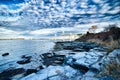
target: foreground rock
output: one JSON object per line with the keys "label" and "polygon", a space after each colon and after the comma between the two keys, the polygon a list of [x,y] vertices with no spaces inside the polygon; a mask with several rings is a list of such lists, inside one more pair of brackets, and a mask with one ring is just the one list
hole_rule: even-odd
{"label": "foreground rock", "polygon": [[[100,67],[101,70],[98,76],[101,77],[109,76],[110,78],[114,78],[115,80],[119,80],[120,78],[120,49],[116,49],[114,50],[107,55],[103,57],[104,58],[99,61],[100,64],[101,62],[101,67],[100,65],[101,69]],[[97,63],[93,65],[93,67],[98,64],[98,63]]]}
{"label": "foreground rock", "polygon": [[[78,80],[81,76],[78,77],[78,75],[82,74],[78,72],[76,72],[78,71],[74,69],[69,66],[49,66],[49,67],[40,71],[36,74],[34,73],[30,75],[25,77],[25,78],[20,79],[23,80]],[[74,77],[75,74],[77,77]]]}
{"label": "foreground rock", "polygon": [[12,69],[6,70],[0,73],[0,80],[11,80],[11,76],[12,77],[16,75],[24,73],[25,70],[22,68],[18,68],[16,69]]}

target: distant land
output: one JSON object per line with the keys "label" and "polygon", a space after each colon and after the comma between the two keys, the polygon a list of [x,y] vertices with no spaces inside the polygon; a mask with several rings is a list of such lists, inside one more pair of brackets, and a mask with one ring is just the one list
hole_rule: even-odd
{"label": "distant land", "polygon": [[58,36],[56,35],[51,37],[39,38],[0,38],[0,40],[64,40],[62,41],[66,40],[65,41],[67,40],[72,41],[80,37],[82,34],[69,34],[71,35],[66,35]]}

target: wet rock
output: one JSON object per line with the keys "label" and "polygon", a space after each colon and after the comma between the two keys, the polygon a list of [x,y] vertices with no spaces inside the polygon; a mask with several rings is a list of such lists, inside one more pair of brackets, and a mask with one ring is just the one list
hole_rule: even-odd
{"label": "wet rock", "polygon": [[78,69],[83,72],[86,73],[89,69],[87,66],[74,63],[71,67],[76,68],[74,69]]}
{"label": "wet rock", "polygon": [[31,59],[33,57],[31,56],[22,55],[22,57],[20,58],[27,59]]}
{"label": "wet rock", "polygon": [[23,68],[19,68],[17,69],[12,69],[6,70],[1,73],[0,74],[0,80],[10,80],[10,76],[11,77],[15,75],[24,73],[25,70]]}
{"label": "wet rock", "polygon": [[75,47],[73,46],[67,46],[62,49],[69,50],[74,50]]}
{"label": "wet rock", "polygon": [[0,80],[12,80],[8,77],[0,77]]}
{"label": "wet rock", "polygon": [[19,64],[26,64],[32,62],[28,59],[24,59],[26,60],[18,61],[16,62]]}
{"label": "wet rock", "polygon": [[[89,51],[89,50],[99,46],[100,45],[96,43],[82,42],[78,42],[72,41],[74,42],[57,42],[54,48],[54,49],[58,51],[61,50],[71,50],[75,51],[74,50],[82,52],[81,51]],[[78,48],[79,50],[77,50]],[[80,49],[81,49],[82,50],[80,50]]]}
{"label": "wet rock", "polygon": [[2,56],[8,56],[9,54],[10,53],[6,53],[2,54]]}
{"label": "wet rock", "polygon": [[56,60],[60,61],[64,61],[64,57],[60,57],[56,58]]}
{"label": "wet rock", "polygon": [[64,56],[69,54],[70,52],[71,54],[71,50],[62,50],[60,51],[56,51],[54,55],[64,55]]}
{"label": "wet rock", "polygon": [[42,65],[38,67],[41,69],[45,69],[44,68]]}
{"label": "wet rock", "polygon": [[26,73],[24,75],[26,76],[33,73],[36,73],[38,71],[35,69],[27,69]]}
{"label": "wet rock", "polygon": [[43,57],[41,57],[43,61],[43,63],[45,66],[54,65],[60,65],[64,63],[64,59],[65,55],[54,54],[54,55],[51,53],[47,53],[40,55]]}
{"label": "wet rock", "polygon": [[18,64],[26,64],[31,62],[31,60],[32,56],[30,56],[22,55],[21,59],[22,58],[25,60],[17,61]]}
{"label": "wet rock", "polygon": [[76,52],[82,52],[86,50],[82,49],[76,48],[72,50]]}

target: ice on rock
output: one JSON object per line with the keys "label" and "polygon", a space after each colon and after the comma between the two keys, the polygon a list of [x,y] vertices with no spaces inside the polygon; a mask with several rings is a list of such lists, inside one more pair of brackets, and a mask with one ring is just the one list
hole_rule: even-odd
{"label": "ice on rock", "polygon": [[76,54],[72,56],[74,59],[78,59],[83,57],[87,54],[84,54],[87,52],[81,52],[77,53],[76,51]]}
{"label": "ice on rock", "polygon": [[94,77],[88,76],[83,77],[81,80],[99,80],[99,79]]}
{"label": "ice on rock", "polygon": [[67,55],[72,51],[70,50],[63,50],[55,52],[55,54],[60,55]]}
{"label": "ice on rock", "polygon": [[60,66],[49,66],[49,67],[40,71],[36,74],[32,74],[21,79],[22,80],[42,80],[50,78],[48,79],[52,80],[53,78],[53,80],[57,79],[58,80],[57,78],[59,77],[60,78],[64,77],[63,76],[68,78],[73,77],[74,74],[76,74],[76,70],[75,70],[69,66],[62,66],[64,67]]}

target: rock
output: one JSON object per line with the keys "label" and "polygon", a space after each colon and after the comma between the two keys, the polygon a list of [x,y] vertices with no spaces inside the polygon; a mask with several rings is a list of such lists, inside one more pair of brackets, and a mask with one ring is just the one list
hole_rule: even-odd
{"label": "rock", "polygon": [[74,50],[75,47],[73,46],[67,46],[62,49],[69,50]]}
{"label": "rock", "polygon": [[45,66],[54,65],[62,65],[60,64],[64,63],[64,59],[65,55],[58,54],[54,54],[54,55],[51,53],[46,53],[41,55],[42,57],[43,63]]}
{"label": "rock", "polygon": [[114,78],[107,76],[103,78],[99,78],[99,80],[119,80]]}
{"label": "rock", "polygon": [[72,50],[76,52],[82,52],[86,50],[82,49],[76,48]]}
{"label": "rock", "polygon": [[32,73],[36,73],[38,71],[35,69],[27,69],[26,73],[24,75],[26,76]]}
{"label": "rock", "polygon": [[62,64],[64,62],[56,60],[53,62],[57,64]]}
{"label": "rock", "polygon": [[84,65],[82,65],[74,63],[72,66],[73,68],[78,69],[83,72],[85,73],[90,69]]}
{"label": "rock", "polygon": [[24,59],[26,60],[18,61],[16,62],[19,64],[26,64],[32,62],[28,59]]}
{"label": "rock", "polygon": [[0,77],[0,80],[12,80],[8,77]]}
{"label": "rock", "polygon": [[41,69],[45,69],[44,68],[42,65],[38,67]]}
{"label": "rock", "polygon": [[33,56],[30,56],[22,55],[21,59],[22,58],[25,60],[17,61],[18,64],[26,64],[32,62],[30,61],[32,57]]}
{"label": "rock", "polygon": [[22,57],[20,58],[27,59],[31,59],[33,57],[31,56],[22,55]]}
{"label": "rock", "polygon": [[69,66],[50,66],[46,68],[42,70],[41,70],[35,74],[33,73],[27,76],[26,76],[20,80],[77,80],[75,79],[74,79],[76,74],[79,73],[78,71],[74,69]]}
{"label": "rock", "polygon": [[60,61],[64,61],[64,57],[57,57],[56,60]]}
{"label": "rock", "polygon": [[20,68],[16,69],[12,69],[6,70],[0,73],[0,80],[10,80],[10,76],[11,77],[15,75],[24,73],[25,70],[23,68]]}
{"label": "rock", "polygon": [[[88,76],[83,77],[81,80],[99,80],[99,79],[94,77]],[[106,78],[106,80],[107,80],[107,79]]]}
{"label": "rock", "polygon": [[[102,63],[101,66],[100,70],[101,68],[100,73],[101,74],[97,74],[102,77],[105,77],[106,75],[110,76],[109,75],[113,78],[120,78],[119,74],[120,76],[120,49],[116,49],[111,52],[107,54],[109,55],[104,56],[102,60],[99,62]],[[102,75],[103,76],[101,76],[101,75]]]}
{"label": "rock", "polygon": [[2,56],[8,56],[9,54],[10,53],[6,53],[2,54]]}

